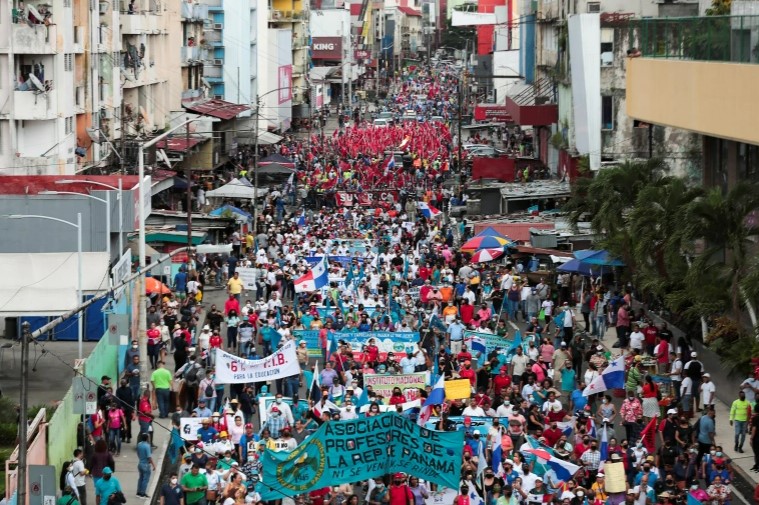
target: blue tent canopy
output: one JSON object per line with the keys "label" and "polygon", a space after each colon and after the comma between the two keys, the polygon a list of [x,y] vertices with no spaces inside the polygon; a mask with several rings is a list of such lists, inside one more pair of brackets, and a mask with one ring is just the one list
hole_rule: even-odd
{"label": "blue tent canopy", "polygon": [[245,217],[247,219],[253,218],[251,214],[243,210],[231,205],[224,205],[210,212],[209,215],[214,216],[220,216],[224,214],[224,213],[228,211],[239,216]]}
{"label": "blue tent canopy", "polygon": [[607,273],[610,269],[607,267],[600,265],[594,265],[585,263],[580,260],[575,258],[563,264],[556,269],[560,272],[574,273],[586,276],[598,276]]}
{"label": "blue tent canopy", "polygon": [[606,250],[581,250],[574,252],[574,256],[583,263],[593,265],[616,266],[625,266],[624,262],[614,257]]}

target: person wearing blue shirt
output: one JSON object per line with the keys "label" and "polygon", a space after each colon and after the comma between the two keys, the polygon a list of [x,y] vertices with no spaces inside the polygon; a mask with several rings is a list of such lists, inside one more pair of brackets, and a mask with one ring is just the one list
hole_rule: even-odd
{"label": "person wearing blue shirt", "polygon": [[709,453],[715,437],[715,424],[714,420],[715,412],[712,406],[699,420],[698,425],[697,439],[698,445],[698,454],[696,464],[700,468],[702,456]]}
{"label": "person wearing blue shirt", "polygon": [[147,488],[150,480],[151,474],[155,469],[155,464],[152,458],[152,452],[148,434],[141,434],[136,448],[138,457],[138,471],[137,496],[145,498],[148,497]]}
{"label": "person wearing blue shirt", "polygon": [[570,393],[574,390],[576,378],[576,373],[572,366],[572,361],[567,360],[564,367],[561,370],[561,390],[566,393]]}
{"label": "person wearing blue shirt", "polygon": [[461,351],[461,343],[463,339],[463,334],[465,327],[461,322],[458,316],[455,321],[448,326],[447,331],[451,344],[450,344],[452,353],[457,354]]}
{"label": "person wearing blue shirt", "polygon": [[643,478],[647,477],[648,486],[652,488],[654,487],[658,479],[657,474],[651,471],[651,463],[647,461],[643,464],[642,469],[636,476],[633,483],[637,486],[641,483]]}
{"label": "person wearing blue shirt", "polygon": [[309,410],[307,402],[303,402],[298,399],[300,398],[294,397],[292,401],[291,410],[293,417],[294,421],[301,420],[305,423],[308,421],[308,414]]}
{"label": "person wearing blue shirt", "polygon": [[103,470],[103,476],[95,485],[96,500],[98,505],[108,505],[108,500],[111,495],[117,492],[122,492],[121,486],[117,478],[113,474],[111,467],[105,467]]}
{"label": "person wearing blue shirt", "polygon": [[174,287],[178,295],[182,294],[183,295],[185,294],[187,286],[187,274],[182,267],[177,273],[174,278]]}
{"label": "person wearing blue shirt", "polygon": [[238,455],[240,461],[247,461],[247,456],[249,451],[255,451],[259,436],[254,432],[252,423],[245,424],[245,430],[240,439],[238,447],[239,454]]}
{"label": "person wearing blue shirt", "polygon": [[571,394],[572,407],[574,411],[579,410],[583,410],[588,403],[588,397],[583,395],[583,391],[586,385],[581,381],[578,386]]}
{"label": "person wearing blue shirt", "polygon": [[218,435],[218,431],[214,427],[210,425],[210,420],[204,418],[202,422],[202,427],[198,429],[198,436],[203,443],[209,443]]}

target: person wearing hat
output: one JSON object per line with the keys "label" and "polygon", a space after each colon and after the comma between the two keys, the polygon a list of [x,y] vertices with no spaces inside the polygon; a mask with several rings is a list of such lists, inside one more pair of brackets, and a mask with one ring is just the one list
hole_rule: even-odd
{"label": "person wearing hat", "polygon": [[590,490],[595,494],[595,498],[600,500],[605,503],[608,498],[605,488],[605,474],[602,472],[598,472],[596,476],[596,480],[592,484]]}
{"label": "person wearing hat", "polygon": [[702,382],[699,388],[701,403],[704,409],[714,408],[714,403],[716,396],[716,388],[714,382],[712,381],[709,373],[704,373],[702,376]]}
{"label": "person wearing hat", "polygon": [[394,474],[391,484],[388,489],[389,495],[389,505],[414,505],[414,497],[410,488],[406,483],[406,476],[402,473],[399,472]]}
{"label": "person wearing hat", "polygon": [[[690,360],[685,363],[683,370],[684,375],[690,378],[694,388],[699,388],[702,382],[702,375],[704,371],[704,365],[697,359],[698,355],[696,351],[690,352]],[[693,391],[693,398],[695,402],[694,406],[694,410],[699,410],[699,405],[700,395],[695,393],[699,391]]]}
{"label": "person wearing hat", "polygon": [[101,479],[97,480],[95,484],[96,505],[108,505],[110,496],[116,493],[121,493],[122,489],[119,481],[113,474],[113,470],[107,466],[102,471],[103,475]]}

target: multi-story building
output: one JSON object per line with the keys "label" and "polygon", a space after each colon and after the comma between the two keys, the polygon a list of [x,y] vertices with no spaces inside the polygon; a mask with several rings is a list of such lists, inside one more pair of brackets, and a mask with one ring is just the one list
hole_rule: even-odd
{"label": "multi-story building", "polygon": [[[520,126],[534,126],[533,136],[540,158],[552,168],[562,172],[576,169],[578,156],[588,156],[591,169],[600,169],[604,163],[614,163],[629,159],[662,156],[667,158],[674,174],[687,175],[699,170],[700,138],[684,130],[656,126],[629,117],[626,112],[626,75],[630,59],[627,54],[638,46],[637,26],[647,19],[690,12],[696,15],[699,8],[698,2],[683,1],[675,3],[630,3],[623,0],[538,0],[535,4],[524,0],[520,8],[525,9],[524,22],[520,27],[520,74],[525,77],[524,85],[514,89],[514,95],[506,98],[507,108]],[[558,107],[558,113],[540,114],[540,110],[548,111],[550,107]]]}
{"label": "multi-story building", "polygon": [[108,113],[120,105],[120,91],[118,87],[118,64],[113,60],[120,46],[118,15],[94,2],[83,0],[54,0],[39,8],[17,1],[9,2],[12,8],[0,15],[0,66],[5,76],[0,85],[0,175],[72,174],[100,160],[109,153],[91,141],[86,128],[108,128]]}
{"label": "multi-story building", "polygon": [[180,6],[181,24],[173,23],[170,29],[173,41],[179,42],[181,67],[181,74],[175,74],[170,77],[170,85],[172,89],[181,89],[181,97],[182,103],[189,103],[206,98],[210,91],[203,83],[203,77],[204,62],[208,57],[208,51],[200,44],[205,35],[204,29],[208,19],[208,5],[192,0],[182,0]]}
{"label": "multi-story building", "polygon": [[308,95],[306,78],[309,68],[309,2],[305,0],[270,0],[270,8],[268,12],[268,21],[270,29],[279,30],[289,30],[291,34],[291,48],[292,56],[291,79],[292,87],[291,98],[293,111],[291,117],[307,117],[309,113],[307,101]]}
{"label": "multi-story building", "polygon": [[668,128],[675,128],[701,135],[703,140],[703,184],[728,190],[741,180],[759,180],[759,131],[754,127],[759,107],[755,95],[756,84],[759,80],[759,9],[756,2],[732,1],[732,16],[718,17],[686,17],[671,19],[645,19],[640,21],[638,34],[640,57],[628,59],[626,78],[626,114],[633,120]]}

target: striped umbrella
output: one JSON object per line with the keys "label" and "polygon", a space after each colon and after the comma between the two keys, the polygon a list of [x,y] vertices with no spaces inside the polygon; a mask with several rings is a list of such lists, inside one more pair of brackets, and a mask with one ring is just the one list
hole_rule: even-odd
{"label": "striped umbrella", "polygon": [[483,263],[491,261],[498,258],[504,254],[503,248],[498,249],[494,249],[482,249],[476,252],[472,255],[471,262],[476,263]]}

